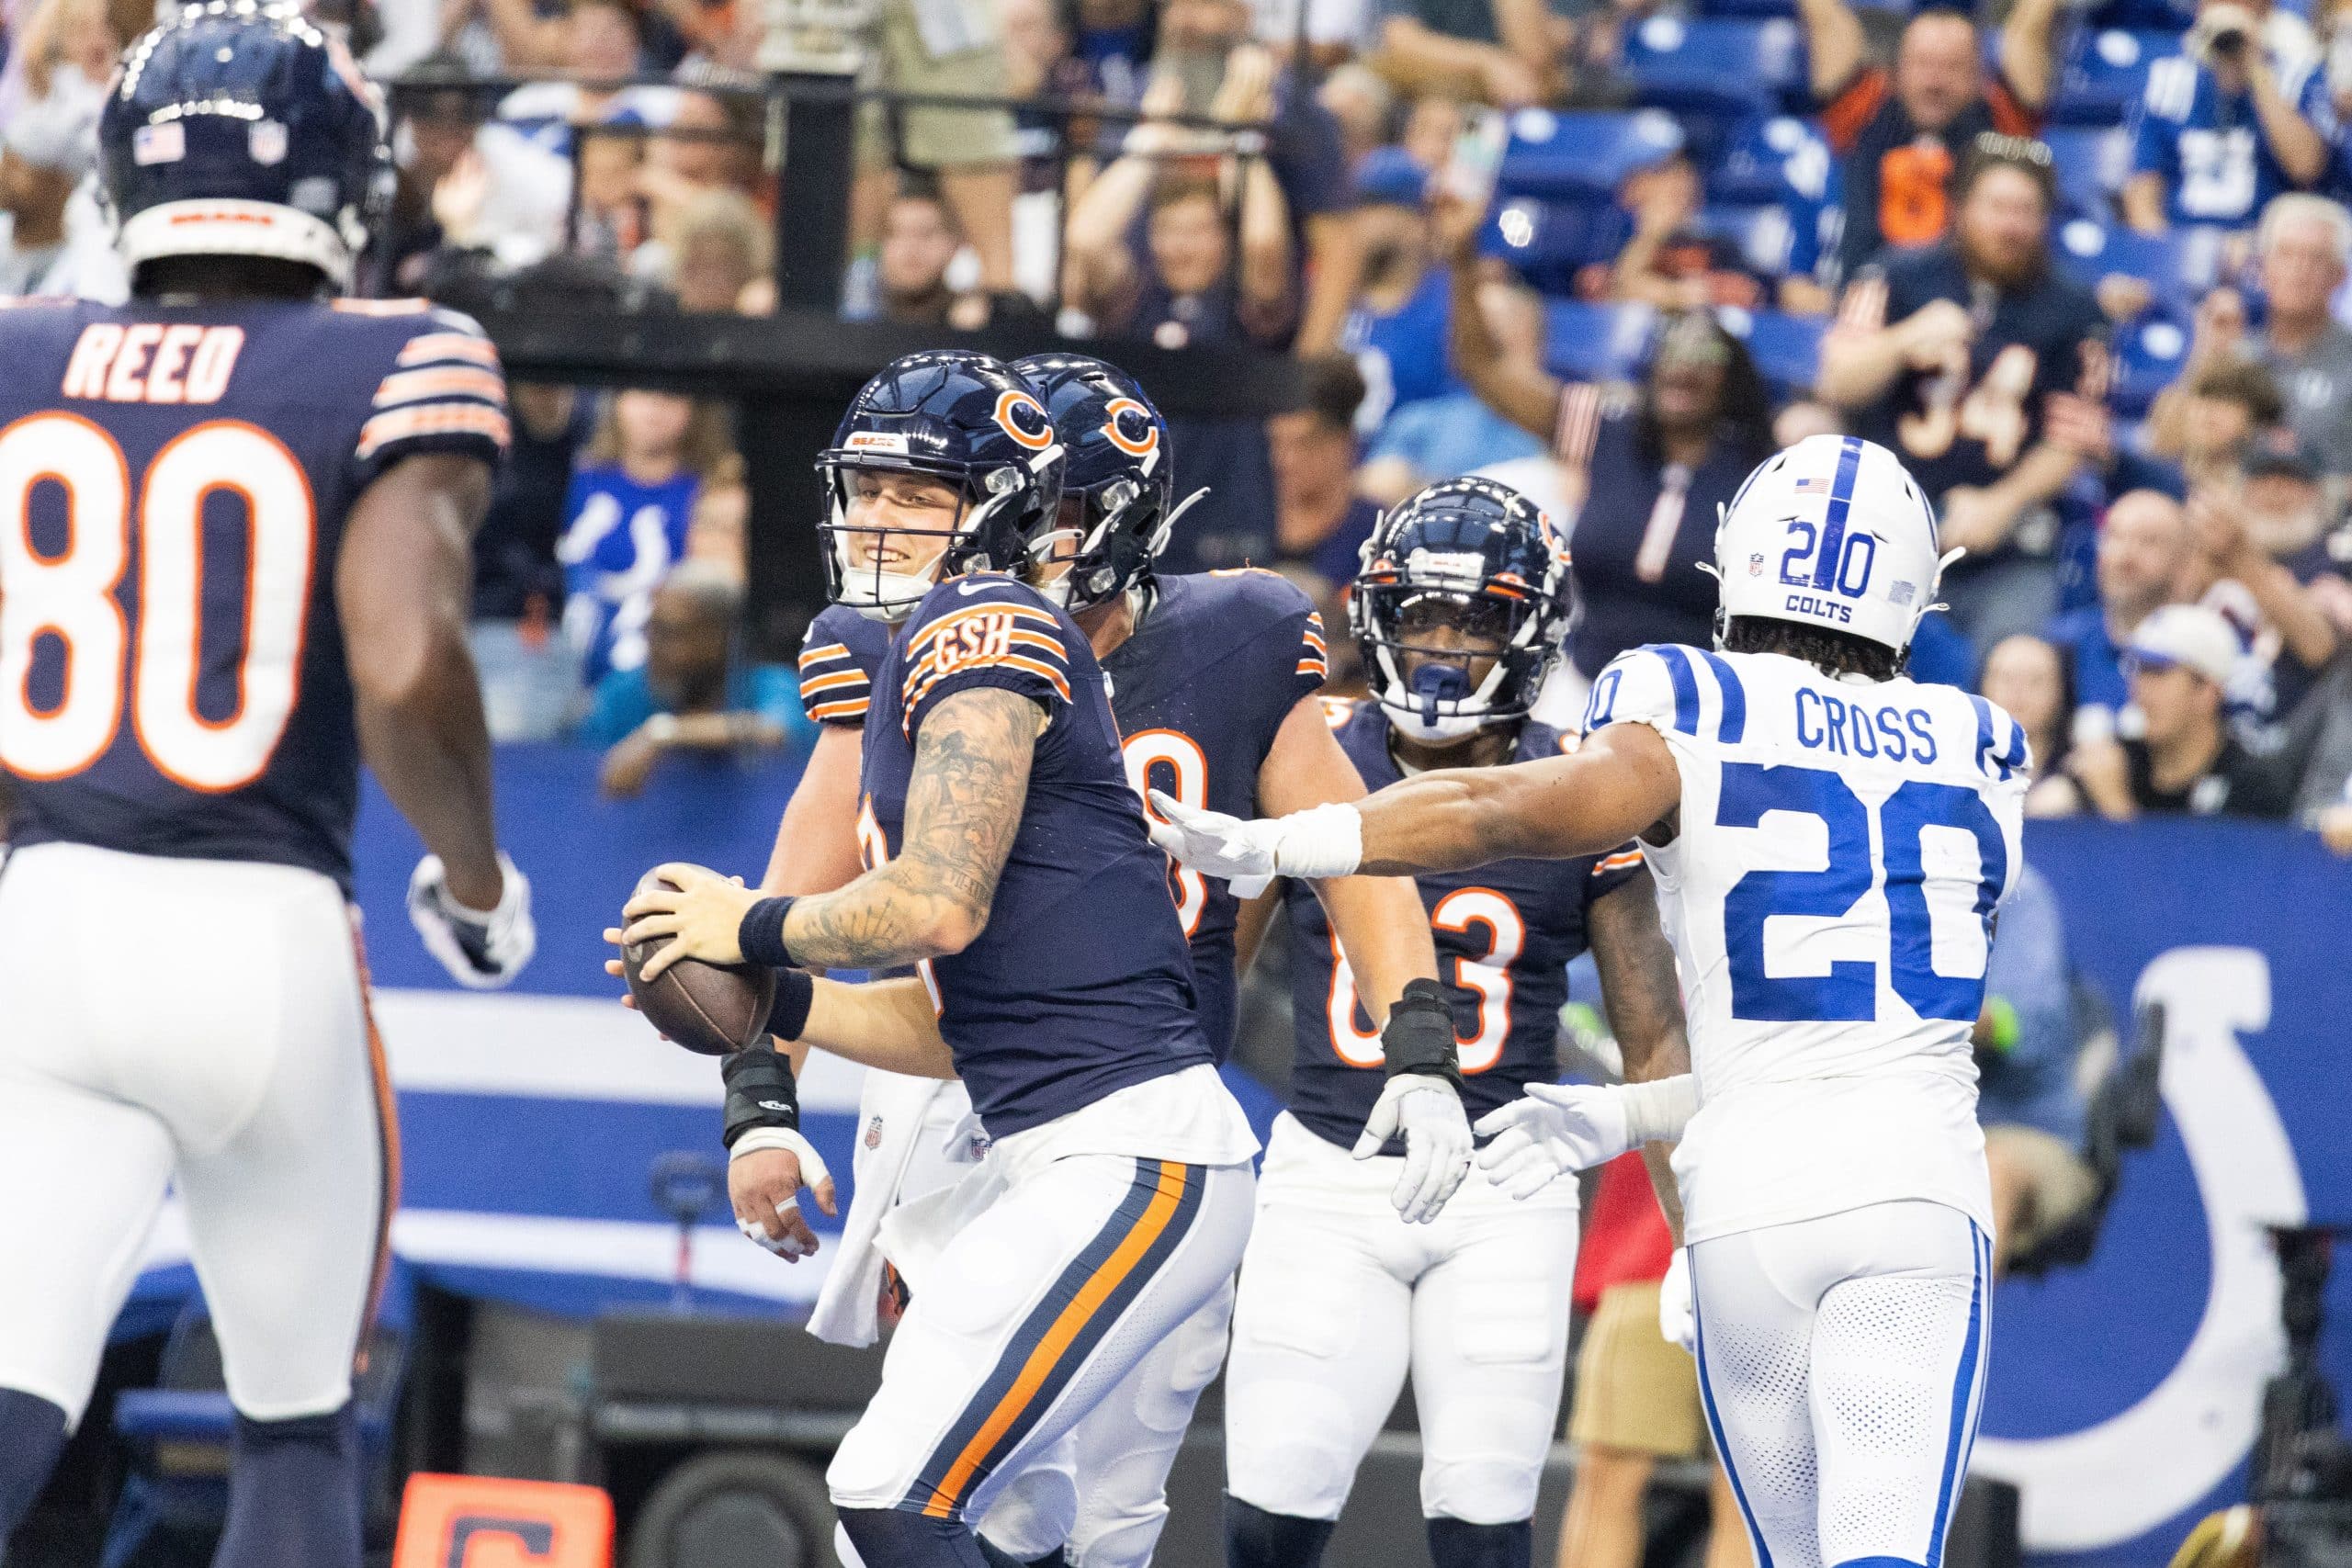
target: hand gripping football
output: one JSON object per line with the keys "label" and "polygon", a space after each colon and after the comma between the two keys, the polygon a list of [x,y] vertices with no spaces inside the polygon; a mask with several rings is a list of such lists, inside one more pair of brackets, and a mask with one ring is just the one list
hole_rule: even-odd
{"label": "hand gripping football", "polygon": [[[705,1055],[724,1055],[747,1048],[758,1041],[775,1000],[775,974],[763,966],[744,964],[724,965],[691,959],[679,960],[649,983],[640,978],[642,964],[673,938],[665,936],[622,946],[623,975],[639,1011],[665,1036],[684,1048]],[[650,874],[639,883],[638,891],[675,886]]]}

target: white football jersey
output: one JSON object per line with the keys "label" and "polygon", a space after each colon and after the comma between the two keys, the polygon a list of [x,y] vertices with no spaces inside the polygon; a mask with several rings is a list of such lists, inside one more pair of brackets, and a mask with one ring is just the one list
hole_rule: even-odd
{"label": "white football jersey", "polygon": [[2021,864],[2020,825],[2028,758],[2021,728],[1995,705],[1951,686],[1834,678],[1796,659],[1655,645],[1621,655],[1595,680],[1585,724],[1646,723],[1669,743],[1682,778],[1679,834],[1670,845],[1644,849],[1670,908],[1701,1104],[1675,1158],[1691,1242],[1886,1201],[1923,1198],[1953,1205],[1993,1230],[1970,1037],[1981,1010],[1993,912]]}

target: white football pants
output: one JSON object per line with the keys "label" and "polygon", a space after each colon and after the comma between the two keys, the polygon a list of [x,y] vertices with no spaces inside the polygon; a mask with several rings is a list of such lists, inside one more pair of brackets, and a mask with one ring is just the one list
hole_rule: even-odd
{"label": "white football pants", "polygon": [[1433,1224],[1406,1225],[1389,1200],[1402,1159],[1380,1156],[1361,1162],[1286,1115],[1277,1119],[1261,1168],[1258,1218],[1243,1262],[1226,1388],[1228,1494],[1268,1513],[1334,1520],[1410,1369],[1424,1454],[1420,1488],[1424,1516],[1485,1525],[1529,1519],[1555,1430],[1563,1386],[1578,1220],[1578,1184],[1563,1179],[1527,1201],[1513,1201],[1475,1169]]}
{"label": "white football pants", "polygon": [[344,1404],[390,1222],[387,1168],[398,1168],[388,1083],[368,1020],[355,922],[340,891],[328,876],[288,866],[133,855],[56,843],[19,850],[0,869],[0,1384],[57,1404],[78,1424],[113,1321],[128,1293],[169,1183],[185,1203],[191,1253],[221,1348],[228,1391],[238,1411],[256,1420],[329,1413]]}
{"label": "white football pants", "polygon": [[1929,1201],[1876,1203],[1840,1213],[1708,1239],[1690,1248],[1702,1397],[1713,1436],[1750,1530],[1760,1568],[1937,1565],[1973,1447],[1987,1361],[1992,1269],[1989,1239],[1959,1210]]}

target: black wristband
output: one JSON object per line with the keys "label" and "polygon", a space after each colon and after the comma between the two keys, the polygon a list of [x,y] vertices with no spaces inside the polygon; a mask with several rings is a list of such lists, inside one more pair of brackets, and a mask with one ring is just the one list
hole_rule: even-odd
{"label": "black wristband", "polygon": [[787,967],[777,970],[775,992],[764,1027],[765,1033],[787,1041],[797,1041],[807,1022],[813,1003],[814,978],[805,971]]}
{"label": "black wristband", "polygon": [[789,1059],[770,1049],[753,1048],[725,1057],[721,1070],[727,1088],[722,1140],[729,1149],[743,1134],[756,1127],[797,1131],[798,1124],[797,1086]]}
{"label": "black wristband", "polygon": [[1433,978],[1418,978],[1408,983],[1397,1001],[1391,1008],[1381,1034],[1386,1076],[1392,1077],[1406,1072],[1442,1077],[1460,1089],[1462,1082],[1452,1009],[1442,987]]}
{"label": "black wristband", "polygon": [[785,919],[797,898],[788,896],[759,899],[747,910],[739,924],[738,940],[743,961],[776,969],[793,967],[796,962],[784,943],[783,930]]}

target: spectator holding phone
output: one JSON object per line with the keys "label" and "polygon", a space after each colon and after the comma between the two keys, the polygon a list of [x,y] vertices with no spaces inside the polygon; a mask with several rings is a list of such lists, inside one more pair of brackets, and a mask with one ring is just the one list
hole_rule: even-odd
{"label": "spectator holding phone", "polygon": [[2177,223],[2250,227],[2267,202],[2283,191],[2312,188],[2330,167],[2339,130],[2309,32],[2298,20],[2274,28],[2270,0],[2201,0],[2184,55],[2154,62],[2132,122],[2132,171],[2120,194],[2121,210],[2131,228],[2156,234]]}

